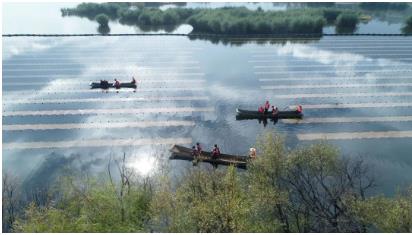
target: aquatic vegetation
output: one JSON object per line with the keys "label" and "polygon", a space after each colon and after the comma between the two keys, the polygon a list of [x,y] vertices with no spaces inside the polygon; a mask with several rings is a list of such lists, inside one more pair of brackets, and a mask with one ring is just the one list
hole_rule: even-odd
{"label": "aquatic vegetation", "polygon": [[[227,7],[216,9],[199,9],[177,8],[170,8],[166,10],[162,10],[158,8],[139,6],[125,3],[109,5],[109,3],[101,4],[92,3],[94,4],[81,4],[72,9],[61,9],[64,16],[76,15],[78,16],[92,18],[101,13],[105,13],[112,19],[118,19],[120,23],[142,27],[165,26],[178,25],[186,23],[193,26],[193,33],[218,34],[321,34],[323,27],[326,23],[333,24],[342,13],[355,15],[354,11],[332,8],[321,8],[291,9],[284,11],[263,11],[262,9],[252,10],[242,7]],[[348,24],[350,19],[342,18],[340,24]]]}

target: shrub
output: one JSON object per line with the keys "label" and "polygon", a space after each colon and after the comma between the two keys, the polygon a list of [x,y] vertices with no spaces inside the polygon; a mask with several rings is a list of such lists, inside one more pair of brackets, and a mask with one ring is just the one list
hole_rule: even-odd
{"label": "shrub", "polygon": [[99,24],[102,27],[107,27],[108,25],[109,17],[107,15],[103,14],[98,14],[95,18],[95,19]]}
{"label": "shrub", "polygon": [[336,25],[337,27],[346,28],[355,28],[357,25],[359,21],[358,17],[356,14],[350,13],[343,13],[339,15],[336,20]]}

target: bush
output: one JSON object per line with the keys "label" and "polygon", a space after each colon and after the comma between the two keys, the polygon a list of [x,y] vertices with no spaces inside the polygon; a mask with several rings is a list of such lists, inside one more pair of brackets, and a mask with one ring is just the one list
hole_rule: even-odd
{"label": "bush", "polygon": [[406,23],[406,27],[412,28],[412,16],[411,16],[409,17],[408,17],[405,23]]}
{"label": "bush", "polygon": [[96,16],[95,19],[98,22],[101,27],[108,27],[109,17],[107,15],[103,14],[100,14]]}
{"label": "bush", "polygon": [[336,26],[342,28],[356,28],[357,24],[358,24],[359,20],[357,15],[352,13],[343,13],[337,17],[336,22]]}

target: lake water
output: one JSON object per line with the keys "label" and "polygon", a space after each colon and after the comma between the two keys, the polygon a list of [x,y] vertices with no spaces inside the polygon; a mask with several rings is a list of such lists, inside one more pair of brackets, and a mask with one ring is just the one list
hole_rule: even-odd
{"label": "lake water", "polygon": [[[336,139],[329,141],[340,148],[346,157],[361,156],[371,165],[382,191],[390,195],[400,186],[408,185],[412,180],[412,42],[410,37],[323,37],[322,39],[266,42],[262,40],[252,41],[236,40],[228,44],[170,36],[146,36],[142,37],[10,38],[3,38],[3,98],[3,170],[11,171],[23,177],[29,175],[49,156],[68,156],[79,153],[83,164],[93,164],[98,157],[105,165],[110,155],[119,156],[125,152],[136,171],[144,175],[156,171],[159,164],[167,161],[169,147],[175,143],[189,146],[200,141],[208,150],[216,142],[224,153],[245,154],[262,132],[276,132],[285,136],[289,146],[312,144],[325,137]],[[267,99],[282,109],[298,104],[303,104],[305,118],[299,123],[287,122],[269,123],[265,126],[256,120],[235,121],[236,108],[255,109]],[[88,82],[103,79],[129,81],[134,75],[139,83],[137,91],[127,90],[106,93],[89,89]],[[170,163],[173,169],[189,168],[192,163],[177,161]],[[73,26],[73,30],[59,29],[67,33],[76,30],[94,30]],[[87,25],[88,19],[81,19]]]}

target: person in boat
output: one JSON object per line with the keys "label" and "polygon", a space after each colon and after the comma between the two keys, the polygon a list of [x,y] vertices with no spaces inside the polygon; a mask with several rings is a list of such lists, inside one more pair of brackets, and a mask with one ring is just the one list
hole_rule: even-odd
{"label": "person in boat", "polygon": [[136,84],[136,81],[133,75],[132,79],[131,84]]}
{"label": "person in boat", "polygon": [[196,145],[198,155],[201,155],[202,151],[202,149],[199,142],[197,142]]}
{"label": "person in boat", "polygon": [[267,114],[270,107],[270,105],[269,101],[266,101],[264,106],[264,110],[265,114]]}
{"label": "person in boat", "polygon": [[275,116],[278,114],[278,108],[274,106],[272,106],[272,115]]}
{"label": "person in boat", "polygon": [[264,109],[261,105],[258,109],[258,112],[263,114],[264,113]]}
{"label": "person in boat", "polygon": [[299,105],[298,104],[296,112],[297,111],[298,113],[302,113],[303,109],[302,111],[302,107],[303,106]]}
{"label": "person in boat", "polygon": [[249,155],[250,158],[252,159],[256,159],[256,149],[254,148],[250,148]]}
{"label": "person in boat", "polygon": [[212,152],[212,157],[214,158],[218,158],[216,157],[220,156],[220,150],[218,146],[216,145],[218,144],[215,144],[213,149]]}
{"label": "person in boat", "polygon": [[114,81],[114,86],[116,89],[120,89],[120,82],[116,79],[114,79],[115,83]]}
{"label": "person in boat", "polygon": [[191,154],[194,158],[198,156],[198,152],[196,148],[196,146],[192,146],[192,150]]}

